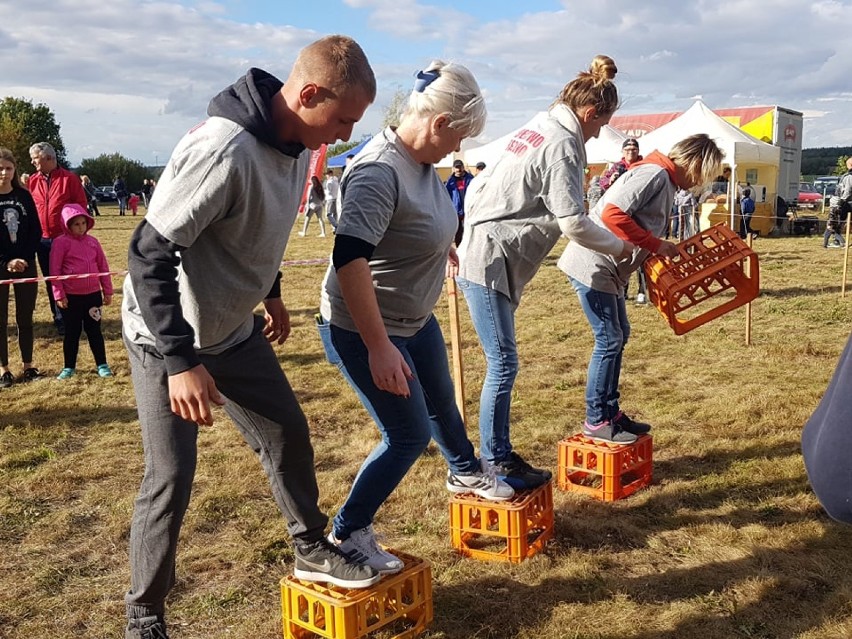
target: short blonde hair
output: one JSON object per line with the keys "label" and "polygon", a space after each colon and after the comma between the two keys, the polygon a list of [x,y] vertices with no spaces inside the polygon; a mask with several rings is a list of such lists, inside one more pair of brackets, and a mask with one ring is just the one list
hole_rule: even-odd
{"label": "short blonde hair", "polygon": [[691,176],[696,185],[705,184],[712,181],[718,172],[724,158],[724,153],[708,135],[703,133],[688,137],[675,144],[667,155],[675,165],[683,169],[687,174]]}
{"label": "short blonde hair", "polygon": [[576,113],[583,107],[593,106],[600,117],[613,114],[619,106],[619,99],[617,89],[613,81],[618,70],[613,59],[605,55],[597,55],[592,61],[588,71],[580,72],[575,79],[568,83],[563,89],[554,104],[564,104]]}
{"label": "short blonde hair", "polygon": [[429,77],[429,81],[418,83],[410,95],[403,116],[412,115],[422,118],[445,114],[450,122],[450,127],[461,131],[464,137],[476,137],[484,130],[487,117],[487,109],[479,86],[473,74],[463,65],[435,60],[418,74],[418,78]]}
{"label": "short blonde hair", "polygon": [[343,94],[352,88],[363,92],[370,102],[374,101],[377,89],[375,75],[363,50],[354,39],[341,35],[330,35],[313,42],[301,50],[294,64],[293,71],[302,81],[312,81],[325,86],[338,94]]}

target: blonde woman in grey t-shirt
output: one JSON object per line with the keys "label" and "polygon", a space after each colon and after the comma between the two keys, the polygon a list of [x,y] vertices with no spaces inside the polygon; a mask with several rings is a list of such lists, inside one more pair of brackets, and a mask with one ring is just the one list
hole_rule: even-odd
{"label": "blonde woman in grey t-shirt", "polygon": [[449,465],[446,486],[452,492],[472,492],[491,500],[508,500],[514,493],[513,489],[484,470],[475,454],[456,405],[444,339],[432,311],[442,290],[447,260],[457,261],[452,246],[458,216],[433,164],[459,148],[462,139],[482,131],[486,115],[484,102],[474,76],[462,65],[434,62],[419,74],[398,129],[389,128],[373,138],[347,168],[341,186],[341,209],[331,264],[323,284],[319,330],[329,361],[338,366],[376,422],[383,438],[361,467],[347,499],[335,517],[330,538],[345,554],[386,574],[401,571],[403,562],[377,545],[372,524],[375,515],[433,437]]}
{"label": "blonde woman in grey t-shirt", "polygon": [[708,183],[721,164],[723,154],[712,139],[705,134],[696,134],[677,143],[666,155],[653,150],[643,161],[634,164],[607,192],[590,214],[590,218],[602,228],[608,228],[619,237],[634,244],[636,248],[630,256],[619,259],[570,243],[557,264],[569,276],[594,335],[595,343],[589,363],[585,398],[587,414],[582,428],[585,435],[596,440],[627,444],[635,442],[638,436],[650,430],[650,425],[635,421],[620,409],[619,383],[624,347],[631,333],[625,305],[624,290],[631,273],[639,269],[650,254],[671,257],[679,255],[676,245],[661,238],[665,235],[675,194],[678,188],[689,189]]}
{"label": "blonde woman in grey t-shirt", "polygon": [[531,466],[513,449],[509,435],[511,393],[518,370],[514,320],[523,290],[562,234],[581,245],[615,256],[629,255],[633,246],[590,222],[586,214],[583,199],[586,140],[596,137],[618,107],[618,94],[613,79],[617,70],[612,58],[597,55],[589,69],[567,84],[548,112],[538,116],[514,133],[504,152],[474,180],[466,196],[464,237],[459,248],[460,267],[458,284],[464,294],[486,359],[487,370],[480,401],[481,456],[495,466],[497,474],[518,489],[533,488],[551,479],[551,472]]}

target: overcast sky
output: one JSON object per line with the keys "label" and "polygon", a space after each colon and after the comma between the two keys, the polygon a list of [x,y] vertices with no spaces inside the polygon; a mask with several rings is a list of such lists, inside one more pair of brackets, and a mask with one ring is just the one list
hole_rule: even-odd
{"label": "overcast sky", "polygon": [[0,96],[22,97],[47,104],[56,115],[71,163],[115,151],[145,164],[164,163],[180,136],[204,117],[208,99],[256,65],[284,79],[300,47],[328,33],[343,33],[358,39],[374,66],[379,84],[378,98],[355,130],[355,137],[376,131],[395,90],[412,86],[413,74],[435,57],[463,63],[475,73],[488,99],[489,123],[478,144],[509,132],[549,105],[561,88],[599,52],[616,59],[623,114],[686,110],[697,95],[711,108],[776,104],[805,113],[804,147],[852,145],[852,68],[848,51],[852,34],[852,0],[653,0],[546,1],[542,0],[470,0],[453,4],[423,0],[234,0],[177,2],[134,0],[51,0],[47,2],[0,0],[4,18],[0,25]]}

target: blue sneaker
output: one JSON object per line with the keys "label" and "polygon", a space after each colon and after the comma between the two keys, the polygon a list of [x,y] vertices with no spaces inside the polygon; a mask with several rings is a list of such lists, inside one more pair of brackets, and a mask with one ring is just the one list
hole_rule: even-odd
{"label": "blue sneaker", "polygon": [[108,364],[102,364],[97,367],[97,373],[101,378],[112,377],[113,373],[110,368]]}
{"label": "blue sneaker", "polygon": [[63,368],[59,374],[56,379],[61,380],[65,380],[71,378],[75,373],[75,368]]}

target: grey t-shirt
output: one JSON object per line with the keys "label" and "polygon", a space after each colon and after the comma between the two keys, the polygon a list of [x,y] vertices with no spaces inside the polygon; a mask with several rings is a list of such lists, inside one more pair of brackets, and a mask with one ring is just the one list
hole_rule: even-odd
{"label": "grey t-shirt", "polygon": [[[665,168],[656,164],[650,163],[634,166],[619,178],[607,191],[590,213],[590,217],[595,224],[605,228],[601,215],[606,205],[611,203],[632,217],[637,224],[657,237],[664,235],[673,203],[676,187]],[[639,268],[649,254],[647,250],[636,247],[629,258],[618,260],[608,255],[596,252],[571,241],[556,264],[563,272],[585,285],[596,290],[622,296],[631,273]]]}
{"label": "grey t-shirt", "polygon": [[[448,253],[458,224],[457,214],[445,188],[433,166],[415,162],[390,128],[371,140],[346,169],[340,192],[340,212],[337,234],[356,237],[376,247],[369,262],[376,296],[386,330],[390,336],[410,337],[423,327],[430,317],[442,289]],[[350,331],[357,330],[342,295],[334,266],[330,265],[322,285],[321,314],[330,323]]]}
{"label": "grey t-shirt", "polygon": [[562,234],[557,218],[570,221],[571,239],[604,251],[619,253],[622,249],[622,242],[606,230],[591,223],[586,214],[583,201],[584,172],[586,161],[584,139],[578,120],[572,111],[563,105],[557,105],[545,114],[540,114],[515,133],[500,156],[472,181],[465,200],[465,231],[459,251],[460,277],[501,292],[517,306],[525,287]]}
{"label": "grey t-shirt", "polygon": [[[300,201],[307,174],[310,154],[306,150],[295,159],[263,143],[235,122],[219,117],[211,117],[186,135],[177,145],[166,167],[145,220],[167,239],[182,247],[178,276],[181,306],[185,318],[195,332],[195,347],[199,353],[215,354],[248,338],[253,328],[253,311],[269,292],[275,280]],[[122,312],[123,330],[132,343],[155,345],[154,337],[143,321],[129,275],[125,280]]]}

